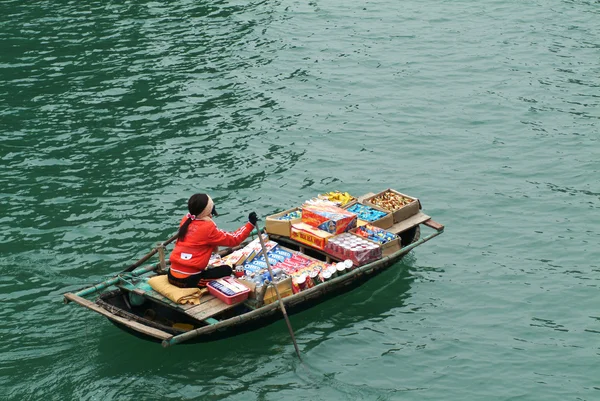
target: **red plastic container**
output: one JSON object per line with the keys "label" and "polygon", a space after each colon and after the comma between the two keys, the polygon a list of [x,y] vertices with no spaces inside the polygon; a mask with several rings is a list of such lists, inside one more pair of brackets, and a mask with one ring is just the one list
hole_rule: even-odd
{"label": "red plastic container", "polygon": [[[229,305],[241,302],[247,299],[250,293],[250,289],[246,287],[236,279],[232,277],[226,277],[211,281],[207,284],[207,288],[210,294],[218,298],[224,302]],[[235,294],[231,295],[227,294],[221,290],[223,286],[232,287],[239,287],[240,291],[235,292]],[[241,290],[241,288],[245,288],[245,290]]]}

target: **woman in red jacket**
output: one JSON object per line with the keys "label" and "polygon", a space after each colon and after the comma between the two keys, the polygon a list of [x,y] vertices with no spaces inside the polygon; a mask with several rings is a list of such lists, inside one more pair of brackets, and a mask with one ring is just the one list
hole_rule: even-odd
{"label": "woman in red jacket", "polygon": [[257,216],[255,212],[250,213],[249,222],[234,232],[228,232],[218,229],[211,217],[217,214],[213,200],[206,194],[193,194],[188,201],[188,208],[189,212],[181,221],[176,244],[170,256],[171,265],[168,274],[168,279],[171,284],[184,288],[191,288],[201,286],[205,286],[208,281],[233,274],[230,266],[207,267],[211,254],[218,249],[218,246],[237,246],[247,238],[257,223]]}

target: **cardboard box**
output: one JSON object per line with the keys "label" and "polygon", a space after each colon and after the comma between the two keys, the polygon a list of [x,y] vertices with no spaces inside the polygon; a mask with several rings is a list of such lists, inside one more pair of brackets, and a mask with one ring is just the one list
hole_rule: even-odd
{"label": "cardboard box", "polygon": [[375,205],[369,205],[361,203],[357,203],[363,206],[367,206],[370,208],[378,210],[386,213],[387,214],[378,220],[372,221],[367,221],[358,219],[357,226],[361,226],[366,224],[370,224],[377,227],[384,229],[390,228],[394,224],[393,215],[389,212]]}
{"label": "cardboard box", "polygon": [[[280,294],[281,298],[284,298],[293,295],[292,284],[292,279],[293,278],[289,277],[284,280],[276,284]],[[275,302],[277,299],[277,294],[273,285],[270,285],[267,289],[264,297],[262,302],[266,305]]]}
{"label": "cardboard box", "polygon": [[357,218],[356,214],[352,213],[345,209],[336,206],[322,205],[312,205],[306,204],[302,206],[302,222],[319,229],[333,234],[337,234],[348,231],[351,229],[356,227]]}
{"label": "cardboard box", "polygon": [[357,227],[360,227],[365,225],[370,224],[369,222],[359,219],[357,219]]}
{"label": "cardboard box", "polygon": [[[393,223],[397,223],[402,221],[418,213],[421,208],[420,201],[416,198],[403,194],[395,190],[391,189],[386,190],[365,199],[364,204],[374,207],[377,207],[388,212],[392,213],[393,217]],[[401,208],[393,210],[387,208],[373,203],[374,199],[378,198],[387,192],[391,192],[406,198],[414,200],[410,203],[401,207]]]}
{"label": "cardboard box", "polygon": [[318,249],[322,249],[324,248],[328,238],[332,236],[333,234],[316,228],[306,223],[300,222],[301,223],[292,224],[291,229],[291,234],[290,238],[299,242]]}
{"label": "cardboard box", "polygon": [[290,237],[291,232],[291,224],[301,222],[301,218],[289,220],[280,220],[279,218],[289,213],[300,210],[300,208],[293,208],[267,217],[265,221],[265,229],[267,233],[286,237]]}
{"label": "cardboard box", "polygon": [[[393,233],[389,233],[393,235],[396,238],[383,244],[377,241],[374,241],[369,238],[364,237],[358,234],[357,233],[358,227],[350,231],[354,234],[360,237],[368,240],[377,244],[381,247],[383,256],[389,255],[401,249],[400,237]],[[379,227],[373,226],[373,229],[385,231]]]}

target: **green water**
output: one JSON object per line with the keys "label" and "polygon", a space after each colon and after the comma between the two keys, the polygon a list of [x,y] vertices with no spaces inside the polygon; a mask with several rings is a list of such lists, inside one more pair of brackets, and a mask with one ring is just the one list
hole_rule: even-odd
{"label": "green water", "polygon": [[[4,1],[0,5],[0,340],[0,398],[10,400],[183,400],[600,400],[600,250],[600,142],[600,4],[596,1],[491,1],[249,2],[237,1],[105,2],[43,1]],[[420,198],[425,212],[447,226],[445,234],[418,248],[402,261],[356,290],[291,317],[305,364],[299,364],[283,322],[225,341],[165,349],[123,333],[101,317],[75,305],[63,305],[61,295],[117,272],[174,233],[190,193],[209,192],[218,203],[220,228],[236,229],[254,209],[261,217],[296,205],[322,191],[343,190],[357,195],[390,187]]]}

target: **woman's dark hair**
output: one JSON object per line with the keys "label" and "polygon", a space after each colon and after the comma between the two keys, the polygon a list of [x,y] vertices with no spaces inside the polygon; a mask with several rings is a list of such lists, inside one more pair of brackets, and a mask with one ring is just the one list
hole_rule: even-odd
{"label": "woman's dark hair", "polygon": [[[204,194],[194,194],[189,198],[188,203],[188,209],[189,213],[195,217],[199,215],[204,209],[208,203],[208,195]],[[180,226],[178,233],[178,240],[183,240],[187,232],[188,228],[192,221],[192,217],[188,217],[186,221]]]}

